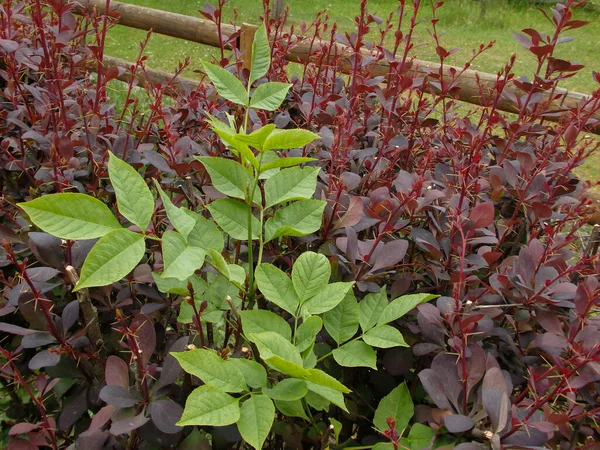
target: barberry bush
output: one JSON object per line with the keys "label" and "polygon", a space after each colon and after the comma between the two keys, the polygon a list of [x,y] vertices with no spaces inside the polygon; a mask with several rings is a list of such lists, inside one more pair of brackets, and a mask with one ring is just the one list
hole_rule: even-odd
{"label": "barberry bush", "polygon": [[[2,168],[0,346],[3,438],[8,449],[56,448],[344,448],[409,449],[591,448],[598,439],[600,364],[598,247],[583,238],[592,211],[587,182],[572,174],[598,146],[588,132],[599,124],[600,88],[572,108],[563,105],[560,82],[585,68],[552,55],[571,40],[563,33],[586,25],[572,14],[585,3],[570,0],[545,12],[549,26],[545,32],[528,29],[515,36],[538,67],[529,77],[513,75],[514,55],[499,71],[492,91],[478,85],[483,107],[470,107],[456,100],[460,79],[476,57],[494,44],[485,42],[461,68],[444,63],[456,49],[444,49],[436,14],[443,2],[433,3],[427,24],[417,19],[421,1],[398,1],[398,12],[382,19],[371,14],[363,0],[352,32],[341,34],[324,12],[304,27],[286,28],[285,16],[271,19],[268,2],[250,54],[236,48],[236,36],[222,36],[221,60],[201,63],[202,83],[195,89],[177,79],[191,61],[183,61],[172,78],[138,87],[132,78],[117,109],[106,88],[126,70],[103,65],[104,41],[119,12],[75,14],[75,4],[36,0],[17,3],[8,0],[2,3],[0,161]],[[419,70],[411,56],[417,34],[427,28],[440,59],[439,69]],[[301,69],[290,70],[284,55],[300,44],[309,50]],[[202,15],[220,27],[224,1],[203,7]],[[145,73],[144,41],[130,73]],[[499,105],[511,104],[515,114],[501,113]]]}

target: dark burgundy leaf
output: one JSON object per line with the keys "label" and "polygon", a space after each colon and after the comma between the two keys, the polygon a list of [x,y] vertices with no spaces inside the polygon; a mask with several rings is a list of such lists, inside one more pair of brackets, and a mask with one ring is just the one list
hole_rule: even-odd
{"label": "dark burgundy leaf", "polygon": [[490,225],[494,222],[495,210],[493,202],[484,202],[476,205],[470,212],[469,217],[473,223],[474,228],[484,228]]}
{"label": "dark burgundy leaf", "polygon": [[48,265],[58,269],[62,268],[63,262],[63,250],[61,247],[61,239],[53,236],[47,233],[39,232],[30,232],[28,234],[30,247],[38,260]]}
{"label": "dark burgundy leaf", "polygon": [[44,346],[56,342],[55,338],[49,333],[45,332],[36,332],[24,336],[21,342],[24,348],[35,348]]}
{"label": "dark burgundy leaf", "polygon": [[123,418],[113,422],[110,429],[110,433],[114,435],[119,435],[128,433],[144,425],[150,418],[145,417],[144,412],[143,412],[138,415],[133,417],[129,417]]}
{"label": "dark burgundy leaf", "polygon": [[384,244],[382,249],[378,252],[376,260],[371,272],[375,272],[375,271],[393,266],[399,263],[405,256],[408,249],[408,241],[399,239]]}
{"label": "dark burgundy leaf", "polygon": [[155,400],[150,405],[150,414],[153,422],[158,429],[167,434],[173,434],[182,430],[182,427],[175,425],[181,418],[184,409],[178,404],[171,400]]}
{"label": "dark burgundy leaf", "polygon": [[62,319],[62,323],[63,329],[65,333],[69,330],[78,319],[79,315],[79,304],[78,300],[74,300],[68,304],[64,309],[61,317]]}
{"label": "dark burgundy leaf", "polygon": [[70,397],[62,409],[58,421],[58,426],[60,431],[68,432],[71,428],[83,414],[85,414],[88,408],[87,393],[87,389],[83,389]]}
{"label": "dark burgundy leaf", "polygon": [[181,367],[179,363],[171,354],[173,352],[183,352],[189,341],[189,337],[181,337],[169,348],[169,353],[166,357],[163,365],[160,378],[158,382],[158,387],[167,386],[175,381],[181,372]]}
{"label": "dark burgundy leaf", "polygon": [[136,341],[141,352],[142,362],[143,365],[147,365],[156,347],[156,336],[154,324],[150,318],[143,314],[138,314],[132,322],[130,328],[135,330]]}
{"label": "dark burgundy leaf", "polygon": [[8,443],[6,450],[38,450],[38,447],[32,443],[28,440],[20,438],[12,438]]}
{"label": "dark burgundy leaf", "polygon": [[496,432],[501,431],[506,426],[510,412],[510,405],[508,388],[503,373],[496,367],[492,367],[487,371],[483,381],[482,396],[482,402],[492,425],[492,429]]}
{"label": "dark burgundy leaf", "polygon": [[474,422],[472,418],[462,415],[456,414],[451,415],[444,417],[444,424],[448,431],[452,433],[462,433],[469,430],[473,428]]}
{"label": "dark burgundy leaf", "polygon": [[107,359],[105,369],[105,380],[107,385],[111,385],[120,386],[126,389],[130,388],[129,387],[129,370],[127,364],[120,358],[114,355],[110,355]]}
{"label": "dark burgundy leaf", "polygon": [[28,366],[31,370],[35,370],[46,367],[50,367],[55,366],[59,363],[60,359],[60,354],[47,350],[43,350],[38,353],[29,361]]}
{"label": "dark burgundy leaf", "polygon": [[102,388],[99,395],[100,399],[108,404],[122,408],[127,408],[136,405],[141,399],[139,395],[135,395],[125,388],[121,386],[111,385],[107,385]]}
{"label": "dark burgundy leaf", "polygon": [[38,424],[27,423],[23,422],[24,423],[19,423],[12,426],[8,432],[8,436],[13,436],[21,434],[26,434],[30,432],[31,431],[38,429],[40,425]]}
{"label": "dark burgundy leaf", "polygon": [[12,334],[24,336],[29,335],[36,332],[35,330],[32,330],[15,325],[10,324],[8,323],[0,322],[0,331]]}

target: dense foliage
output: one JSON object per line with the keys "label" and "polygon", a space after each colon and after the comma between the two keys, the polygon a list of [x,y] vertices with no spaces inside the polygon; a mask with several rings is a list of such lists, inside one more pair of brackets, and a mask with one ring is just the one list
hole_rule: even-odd
{"label": "dense foliage", "polygon": [[[515,37],[538,64],[535,75],[517,78],[511,73],[514,56],[498,74],[493,91],[480,90],[485,106],[471,109],[455,100],[458,79],[487,45],[482,45],[461,69],[443,64],[456,49],[444,49],[435,14],[443,3],[433,3],[428,24],[416,20],[421,1],[399,1],[397,14],[383,19],[369,14],[363,1],[354,32],[341,35],[323,12],[308,26],[289,30],[265,8],[265,26],[257,31],[251,56],[237,50],[237,36],[222,36],[221,60],[201,65],[206,77],[197,89],[170,79],[146,85],[142,94],[130,80],[123,108],[116,109],[107,96],[107,84],[124,72],[101,64],[106,33],[119,13],[75,15],[72,3],[34,0],[18,3],[7,0],[2,4],[0,144],[2,298],[0,302],[0,373],[3,435],[10,450],[42,448],[343,448],[411,449],[590,448],[600,439],[596,420],[600,419],[600,298],[598,249],[581,238],[592,209],[585,193],[590,186],[572,173],[598,146],[586,133],[600,109],[600,88],[574,108],[561,107],[560,82],[584,67],[552,56],[571,39],[563,33],[586,25],[571,15],[583,3],[570,0],[546,12],[550,33],[527,29]],[[424,74],[410,57],[416,33],[428,28],[442,65]],[[308,47],[308,60],[291,77],[284,55],[296,44]],[[222,2],[205,6],[201,14],[220,26]],[[143,42],[132,72],[144,72]],[[500,102],[513,104],[515,115],[497,110]],[[389,75],[376,75],[377,62],[389,65]],[[349,76],[340,73],[342,62],[349,61]]]}

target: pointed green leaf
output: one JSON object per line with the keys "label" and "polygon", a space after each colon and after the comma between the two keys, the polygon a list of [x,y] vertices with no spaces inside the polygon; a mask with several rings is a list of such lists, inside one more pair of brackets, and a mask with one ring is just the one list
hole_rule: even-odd
{"label": "pointed green leaf", "polygon": [[210,249],[213,249],[218,252],[222,252],[224,245],[224,241],[222,233],[212,221],[205,218],[200,214],[191,211],[184,208],[181,209],[195,221],[195,225],[189,233],[187,237],[187,241],[190,246],[202,248],[206,251]]}
{"label": "pointed green leaf", "polygon": [[291,329],[288,323],[283,318],[272,312],[265,310],[245,310],[239,312],[242,320],[243,333],[247,335],[265,332],[273,332],[277,333],[283,337],[288,341],[291,339]]}
{"label": "pointed green leaf", "polygon": [[264,395],[253,395],[242,404],[240,418],[237,423],[239,432],[246,443],[258,450],[262,449],[264,443],[270,432],[275,416],[275,408],[271,399]]}
{"label": "pointed green leaf", "polygon": [[278,109],[284,101],[289,90],[292,85],[287,83],[273,82],[268,82],[262,84],[256,88],[251,98],[250,107],[270,111],[274,111]]}
{"label": "pointed green leaf", "polygon": [[341,302],[333,309],[325,313],[323,317],[324,326],[329,334],[339,346],[353,337],[357,332],[359,324],[359,311],[358,304],[353,293],[350,289],[347,294]]}
{"label": "pointed green leaf", "polygon": [[322,411],[326,412],[330,409],[331,401],[320,395],[310,390],[305,397],[305,400],[309,407],[317,411]]}
{"label": "pointed green leaf", "polygon": [[222,254],[213,249],[208,249],[208,256],[210,260],[211,265],[219,271],[225,278],[230,279],[231,275],[229,270],[229,266]]}
{"label": "pointed green leaf", "polygon": [[162,246],[164,266],[164,270],[162,276],[164,278],[176,278],[180,280],[184,280],[193,275],[195,271],[203,265],[206,253],[203,249],[189,246],[182,234],[174,231],[167,231],[163,234],[162,241]]}
{"label": "pointed green leaf", "polygon": [[265,196],[265,207],[268,208],[277,204],[294,200],[312,198],[316,188],[317,178],[320,168],[318,167],[307,167],[301,168],[297,167],[293,167],[282,170],[271,177],[266,181],[264,186]]}
{"label": "pointed green leaf", "polygon": [[323,386],[342,393],[347,393],[351,392],[349,389],[336,379],[321,370],[317,369],[307,369],[308,374],[303,377],[305,379],[315,384]]}
{"label": "pointed green leaf", "polygon": [[196,276],[192,276],[185,280],[179,280],[175,278],[162,278],[159,273],[153,272],[152,275],[153,279],[156,284],[159,291],[163,293],[167,293],[185,296],[189,295],[188,287],[187,286],[189,281],[191,283],[195,292],[194,294],[196,297],[203,296],[208,289],[208,286],[204,280]]}
{"label": "pointed green leaf", "polygon": [[[276,127],[274,124],[268,124],[256,130],[249,134],[236,134],[235,139],[256,149],[261,150],[264,142],[266,139]],[[264,156],[263,159],[264,162]]]}
{"label": "pointed green leaf", "polygon": [[196,220],[188,215],[183,209],[175,206],[163,190],[157,180],[154,180],[155,186],[160,196],[168,218],[172,225],[187,239],[187,238],[196,225]]}
{"label": "pointed green leaf", "polygon": [[375,413],[373,421],[374,425],[381,431],[385,431],[389,429],[387,422],[388,416],[396,421],[396,430],[401,434],[408,424],[414,413],[414,407],[409,390],[405,383],[402,383],[381,400]]}
{"label": "pointed green leaf", "polygon": [[399,346],[408,347],[408,345],[405,341],[400,331],[393,327],[388,325],[381,325],[367,331],[363,336],[364,342],[374,347],[383,348],[390,348]]}
{"label": "pointed green leaf", "polygon": [[429,447],[436,433],[431,427],[418,423],[414,423],[411,427],[410,431],[407,437],[402,439],[401,444],[413,450],[419,450],[424,449]]}
{"label": "pointed green leaf", "polygon": [[[248,239],[248,219],[249,207],[243,203],[228,198],[226,199],[219,199],[212,202],[206,206],[216,223],[228,234],[235,239],[244,241]],[[251,217],[252,229],[252,239],[259,239],[261,227],[259,220],[253,216]]]}
{"label": "pointed green leaf", "polygon": [[204,70],[213,84],[220,96],[234,103],[246,106],[248,105],[248,94],[246,89],[240,81],[232,73],[221,67],[210,63],[202,62]]}
{"label": "pointed green leaf", "polygon": [[240,163],[229,159],[214,157],[196,157],[204,166],[209,174],[213,185],[216,189],[227,196],[243,199],[246,197],[246,192],[250,187],[253,181],[248,172]]}
{"label": "pointed green leaf", "polygon": [[70,239],[74,240],[99,238],[121,227],[119,223],[108,207],[98,199],[84,194],[76,193],[59,193],[46,195],[24,203],[16,204],[27,213],[31,221],[42,230],[54,236],[64,239]]}
{"label": "pointed green leaf", "polygon": [[132,223],[138,226],[144,232],[149,225],[154,208],[154,198],[146,183],[139,173],[130,165],[116,157],[113,153],[109,151],[108,171],[110,180],[115,192],[119,212]]}
{"label": "pointed green leaf", "polygon": [[309,419],[306,414],[301,400],[289,401],[280,401],[276,400],[275,403],[277,410],[286,416],[291,417],[299,417],[304,419],[308,421]]}
{"label": "pointed green leaf", "polygon": [[286,236],[305,236],[315,232],[321,228],[323,212],[326,205],[326,201],[316,200],[301,200],[291,204],[283,209],[279,209],[273,218],[268,219],[265,225],[265,240],[266,242],[279,237]]}
{"label": "pointed green leaf", "polygon": [[320,138],[320,136],[307,130],[299,129],[276,129],[267,138],[263,147],[263,151],[275,149],[289,149],[300,148]]}
{"label": "pointed green leaf", "polygon": [[323,322],[320,317],[316,316],[311,316],[305,320],[297,329],[295,337],[295,344],[299,351],[303,352],[311,346],[315,342],[317,334],[322,330]]}
{"label": "pointed green leaf", "polygon": [[339,407],[344,411],[348,412],[347,408],[344,401],[344,397],[342,393],[338,391],[322,385],[317,384],[307,381],[307,386],[310,391],[319,395],[325,399]]}
{"label": "pointed green leaf", "polygon": [[195,349],[188,351],[171,353],[178,361],[183,369],[187,372],[199,378],[206,384],[220,389],[227,392],[240,392],[244,390],[246,386],[245,379],[241,371],[234,365],[229,364],[224,360],[213,350],[201,349]]}
{"label": "pointed green leaf", "polygon": [[320,290],[318,294],[308,300],[303,304],[303,308],[307,313],[312,315],[324,313],[336,307],[344,298],[352,288],[354,282],[336,282],[328,285]]}
{"label": "pointed green leaf", "polygon": [[276,384],[273,388],[267,388],[263,389],[263,393],[274,400],[292,401],[300,399],[304,397],[308,391],[307,383],[303,380],[293,378],[285,379]]}
{"label": "pointed green leaf", "polygon": [[302,359],[300,354],[296,347],[278,333],[272,332],[262,332],[262,333],[249,334],[248,338],[255,343],[259,351],[261,357],[265,360],[273,356],[278,356],[298,366],[302,367]]}
{"label": "pointed green leaf", "polygon": [[[271,50],[264,22],[255,32],[252,48],[249,82],[251,84],[266,74],[271,64]],[[245,55],[245,57],[250,57],[250,55]]]}
{"label": "pointed green leaf", "polygon": [[124,229],[119,229],[106,234],[94,245],[86,258],[82,268],[79,281],[73,291],[96,286],[105,286],[120,280],[133,270],[143,257],[145,250],[145,244],[143,235]]}
{"label": "pointed green leaf", "polygon": [[239,399],[232,397],[214,386],[204,385],[195,389],[188,397],[183,414],[177,425],[182,426],[198,425],[205,426],[223,426],[230,425],[237,422],[240,417]]}
{"label": "pointed green leaf", "polygon": [[263,365],[260,364],[255,361],[241,358],[229,358],[226,362],[227,364],[235,366],[243,375],[247,385],[253,388],[265,388],[267,385],[267,375],[266,370]]}
{"label": "pointed green leaf", "polygon": [[438,295],[428,294],[412,294],[399,297],[394,300],[388,305],[386,307],[379,318],[377,324],[382,325],[394,321],[403,316],[420,304],[431,300],[438,297]]}
{"label": "pointed green leaf", "polygon": [[258,266],[255,272],[255,275],[258,287],[265,297],[265,298],[291,314],[295,315],[299,306],[299,301],[297,297],[292,284],[292,280],[282,271],[276,267],[270,264],[263,263]]}
{"label": "pointed green leaf", "polygon": [[288,157],[284,158],[279,158],[265,163],[260,166],[261,173],[263,173],[273,169],[280,168],[295,166],[300,164],[305,163],[316,161],[316,159],[307,157]]}
{"label": "pointed green leaf", "polygon": [[385,285],[376,293],[371,293],[364,297],[359,303],[360,314],[359,317],[360,325],[363,333],[376,325],[379,318],[388,304]]}
{"label": "pointed green leaf", "polygon": [[264,359],[267,364],[272,367],[276,370],[280,372],[295,378],[299,378],[303,379],[310,375],[308,370],[281,357],[276,355],[274,355]]}
{"label": "pointed green leaf", "polygon": [[345,367],[369,367],[375,370],[377,369],[376,363],[377,361],[377,356],[372,347],[361,341],[352,341],[332,351],[333,357],[338,364]]}
{"label": "pointed green leaf", "polygon": [[328,284],[331,274],[331,266],[326,256],[318,253],[308,251],[301,254],[295,262],[292,269],[292,283],[300,301],[303,302],[321,291]]}

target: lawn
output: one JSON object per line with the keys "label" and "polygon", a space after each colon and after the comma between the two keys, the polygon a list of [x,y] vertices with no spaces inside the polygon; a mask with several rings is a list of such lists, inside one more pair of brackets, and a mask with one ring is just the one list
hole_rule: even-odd
{"label": "lawn", "polygon": [[[551,32],[551,26],[539,11],[525,0],[489,0],[485,16],[481,17],[480,4],[472,0],[448,0],[438,13],[439,20],[438,29],[445,32],[441,42],[447,49],[457,47],[462,50],[452,55],[452,63],[459,64],[468,58],[473,50],[483,43],[496,40],[494,47],[479,57],[471,67],[477,70],[494,73],[501,68],[513,53],[517,53],[516,75],[532,76],[535,66],[535,59],[513,39],[513,34],[525,28],[533,28],[540,31]],[[591,24],[566,34],[576,39],[561,46],[557,56],[577,61],[585,65],[585,69],[576,76],[564,82],[563,87],[573,91],[587,93],[595,89],[590,70],[600,70],[597,46],[600,36],[600,12],[589,8],[577,10],[574,18],[588,20]],[[146,51],[149,66],[171,72],[188,54],[191,58],[191,66],[185,75],[189,77],[195,77],[193,70],[198,68],[201,59],[210,59],[215,53],[215,49],[191,42],[154,34]],[[340,30],[350,31],[354,28],[353,17],[359,10],[359,0],[287,0],[290,10],[290,22],[295,23],[311,21],[319,10],[327,8],[330,16],[336,20]],[[139,50],[139,43],[145,36],[147,32],[118,26],[111,31],[107,44],[107,54],[134,61]],[[128,0],[128,3],[199,17],[198,10],[202,8],[205,0]],[[231,20],[237,10],[238,22],[257,23],[262,13],[262,4],[260,0],[230,0],[226,7],[226,20]],[[416,46],[413,55],[423,60],[438,61],[434,46],[428,32],[429,25],[425,19],[431,16],[430,0],[424,0],[421,12],[423,22],[420,26],[418,39],[423,45]],[[370,12],[385,17],[398,6],[396,0],[369,0],[368,7]],[[600,179],[600,155],[596,155],[580,172],[585,178]],[[119,88],[115,87],[114,97],[119,97]]]}

